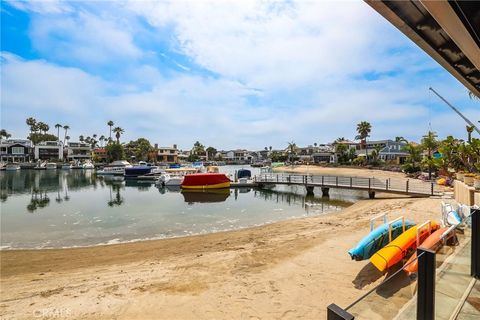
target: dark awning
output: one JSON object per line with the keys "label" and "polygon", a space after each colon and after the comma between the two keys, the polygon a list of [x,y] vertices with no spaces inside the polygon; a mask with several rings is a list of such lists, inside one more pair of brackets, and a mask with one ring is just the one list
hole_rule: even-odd
{"label": "dark awning", "polygon": [[474,1],[388,1],[364,0],[374,9],[406,35],[462,83],[469,90],[480,97],[480,1]]}

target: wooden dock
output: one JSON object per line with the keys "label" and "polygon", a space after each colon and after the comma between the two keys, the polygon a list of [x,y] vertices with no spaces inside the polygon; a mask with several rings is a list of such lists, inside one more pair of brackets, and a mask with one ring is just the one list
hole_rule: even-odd
{"label": "wooden dock", "polygon": [[407,179],[385,179],[361,177],[331,176],[286,174],[264,174],[253,177],[259,188],[270,185],[292,185],[305,186],[307,193],[313,194],[313,189],[317,187],[321,188],[324,196],[328,196],[329,188],[335,188],[357,190],[368,191],[370,198],[374,198],[376,192],[382,192],[408,195],[418,197],[440,196],[443,194],[435,183],[431,182],[424,182],[419,180]]}

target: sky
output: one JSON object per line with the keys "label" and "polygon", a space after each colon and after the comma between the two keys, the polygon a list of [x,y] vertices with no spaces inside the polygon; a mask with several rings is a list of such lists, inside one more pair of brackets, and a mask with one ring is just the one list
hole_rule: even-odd
{"label": "sky", "polygon": [[356,124],[365,120],[372,124],[371,139],[385,139],[399,136],[418,141],[430,128],[441,137],[449,135],[465,138],[465,122],[427,89],[432,86],[474,122],[480,120],[480,102],[469,99],[467,89],[431,58],[363,1],[182,1],[1,1],[1,127],[17,138],[26,138],[29,130],[25,123],[26,117],[33,117],[50,125],[52,133],[56,134],[55,124],[69,125],[71,141],[78,141],[79,135],[109,135],[107,123],[110,119],[125,130],[122,142],[143,137],[162,146],[176,145],[189,150],[195,141],[220,149],[263,149],[266,145],[284,149],[290,140],[301,146],[331,142],[339,137],[354,139]]}

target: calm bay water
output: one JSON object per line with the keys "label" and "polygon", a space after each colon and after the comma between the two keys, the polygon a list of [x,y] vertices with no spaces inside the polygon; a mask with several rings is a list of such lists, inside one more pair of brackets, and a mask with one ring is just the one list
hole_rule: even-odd
{"label": "calm bay water", "polygon": [[[1,248],[53,248],[91,245],[173,237],[207,233],[250,227],[287,219],[330,213],[344,208],[365,195],[353,191],[331,192],[329,200],[318,196],[305,196],[305,190],[300,187],[277,187],[272,190],[241,189],[221,190],[202,193],[159,188],[152,183],[120,180],[107,177],[97,177],[93,171],[79,170],[22,170],[14,172],[0,172],[0,214]],[[221,171],[230,173],[241,167],[221,167]]]}

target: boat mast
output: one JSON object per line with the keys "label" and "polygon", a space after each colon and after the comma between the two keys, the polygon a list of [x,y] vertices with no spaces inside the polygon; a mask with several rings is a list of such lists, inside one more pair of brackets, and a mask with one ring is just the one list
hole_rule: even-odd
{"label": "boat mast", "polygon": [[430,90],[434,93],[443,101],[452,109],[469,125],[474,128],[475,131],[480,134],[480,130],[467,118],[457,109],[446,100],[431,87],[428,89]]}

